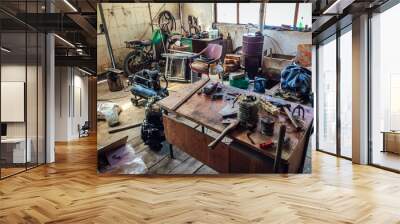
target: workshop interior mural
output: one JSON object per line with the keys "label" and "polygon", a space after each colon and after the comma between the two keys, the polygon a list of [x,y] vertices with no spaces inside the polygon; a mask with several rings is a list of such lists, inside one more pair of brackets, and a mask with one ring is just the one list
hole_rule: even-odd
{"label": "workshop interior mural", "polygon": [[314,98],[311,90],[314,83],[311,71],[312,40],[311,25],[311,3],[102,3],[97,5],[97,46],[97,120],[98,172],[118,174],[211,174],[234,173],[311,173],[311,136],[314,125]]}

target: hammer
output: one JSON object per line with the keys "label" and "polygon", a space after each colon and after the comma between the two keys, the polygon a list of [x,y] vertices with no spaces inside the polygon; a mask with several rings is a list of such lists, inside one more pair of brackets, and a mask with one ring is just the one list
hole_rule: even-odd
{"label": "hammer", "polygon": [[215,140],[211,142],[208,146],[210,149],[214,149],[217,144],[232,130],[239,124],[239,120],[235,119],[226,119],[222,121],[223,124],[227,124],[228,125],[220,134]]}
{"label": "hammer", "polygon": [[291,122],[296,129],[297,130],[301,129],[301,128],[294,119],[291,112],[290,111],[291,105],[289,104],[285,104],[274,102],[273,104],[278,107],[284,110],[284,111]]}

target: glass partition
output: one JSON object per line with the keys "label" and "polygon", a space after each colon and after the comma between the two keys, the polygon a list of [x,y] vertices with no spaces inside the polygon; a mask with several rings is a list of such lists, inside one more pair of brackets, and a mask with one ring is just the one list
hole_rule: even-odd
{"label": "glass partition", "polygon": [[400,69],[398,65],[398,54],[400,51],[399,36],[397,31],[392,27],[397,25],[400,20],[400,4],[399,4],[379,14],[374,15],[371,20],[371,42],[371,76],[370,83],[371,89],[370,105],[371,126],[370,124],[371,149],[370,153],[372,164],[394,170],[400,171],[400,101],[398,97],[400,94]]}
{"label": "glass partition", "polygon": [[25,110],[26,106],[27,73],[28,69],[27,64],[27,32],[3,32],[1,35],[1,45],[3,49],[7,49],[7,51],[2,50],[1,63],[1,116],[2,132],[1,147],[2,169],[2,177],[6,177],[22,171],[26,170],[26,162],[30,162],[31,156],[26,136],[27,131]]}
{"label": "glass partition", "polygon": [[36,13],[43,12],[44,1],[1,1],[0,7],[11,7],[15,10],[14,14],[0,12],[0,45],[1,49],[0,64],[0,88],[1,92],[0,103],[1,138],[0,151],[0,178],[4,178],[37,166],[45,162],[45,68],[45,61],[46,57],[45,46],[46,42],[45,35],[31,26],[21,21],[21,19],[25,20],[26,13]]}
{"label": "glass partition", "polygon": [[336,79],[337,75],[336,66],[336,37],[334,36],[318,46],[318,83],[317,85],[318,91],[317,107],[318,111],[318,138],[317,136],[318,145],[317,146],[319,150],[331,153],[336,154],[337,143],[336,138],[337,129],[336,116],[336,98],[337,94],[336,85],[337,80]]}

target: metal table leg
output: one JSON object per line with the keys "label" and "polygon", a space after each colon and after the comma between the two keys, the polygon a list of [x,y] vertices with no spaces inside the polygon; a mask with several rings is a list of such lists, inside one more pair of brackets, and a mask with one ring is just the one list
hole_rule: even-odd
{"label": "metal table leg", "polygon": [[170,158],[173,159],[174,159],[173,149],[173,145],[171,144],[169,144],[170,154]]}

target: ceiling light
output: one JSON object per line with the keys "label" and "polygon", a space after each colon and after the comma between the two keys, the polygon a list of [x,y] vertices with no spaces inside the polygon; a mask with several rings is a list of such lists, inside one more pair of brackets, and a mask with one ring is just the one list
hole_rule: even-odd
{"label": "ceiling light", "polygon": [[89,72],[85,70],[78,67],[78,71],[79,70],[84,73],[90,75],[94,75]]}
{"label": "ceiling light", "polygon": [[356,0],[336,0],[336,1],[325,10],[324,10],[323,14],[342,14],[344,9],[346,8],[354,2]]}
{"label": "ceiling light", "polygon": [[2,52],[3,51],[7,53],[10,53],[12,51],[6,48],[2,47],[0,48]]}
{"label": "ceiling light", "polygon": [[78,12],[78,11],[68,0],[64,0],[65,4],[67,4],[73,11]]}
{"label": "ceiling light", "polygon": [[56,34],[54,34],[55,36],[56,37],[65,43],[73,48],[75,48],[75,45],[65,39],[60,36]]}

